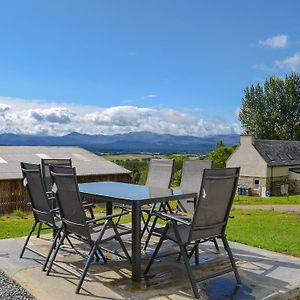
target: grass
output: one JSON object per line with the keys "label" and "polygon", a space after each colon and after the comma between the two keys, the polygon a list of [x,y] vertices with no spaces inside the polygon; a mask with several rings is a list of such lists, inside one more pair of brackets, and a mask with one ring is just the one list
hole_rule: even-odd
{"label": "grass", "polygon": [[258,197],[254,196],[242,196],[240,195],[235,197],[234,204],[251,205],[270,204],[300,204],[300,195],[296,195],[282,196],[275,196],[263,198]]}
{"label": "grass", "polygon": [[15,212],[11,214],[3,216],[0,219],[0,239],[12,238],[19,237],[27,235],[31,227],[33,222],[33,218],[32,214],[22,212],[22,213]]}
{"label": "grass", "polygon": [[[295,214],[281,213],[273,211],[234,209],[230,213],[236,217],[233,219],[229,219],[227,230],[227,235],[229,240],[273,251],[300,257],[300,216]],[[24,213],[17,216],[14,213],[0,218],[0,239],[13,238],[27,235],[32,225],[33,217],[31,213]],[[97,215],[105,211],[104,207],[96,207],[96,213]],[[121,218],[123,222],[130,222],[131,218],[130,216],[125,216]],[[41,233],[47,233],[51,230],[46,230]]]}
{"label": "grass", "polygon": [[152,158],[153,156],[154,155],[142,154],[116,154],[114,155],[103,155],[104,158],[110,161],[123,160],[133,160],[135,159],[140,160],[148,158]]}
{"label": "grass", "polygon": [[295,214],[281,213],[273,211],[253,210],[232,209],[232,213],[235,217],[234,219],[230,219],[227,228],[227,235],[229,240],[238,242],[249,245],[295,256],[300,257],[300,216]]}

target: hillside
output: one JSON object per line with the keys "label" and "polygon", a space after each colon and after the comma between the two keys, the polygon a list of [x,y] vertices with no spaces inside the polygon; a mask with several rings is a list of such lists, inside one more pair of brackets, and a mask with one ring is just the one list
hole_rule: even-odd
{"label": "hillside", "polygon": [[152,152],[187,152],[191,153],[198,152],[205,153],[213,149],[217,141],[222,140],[224,144],[229,146],[239,143],[239,135],[217,135],[205,137],[185,136],[178,136],[167,134],[159,134],[151,132],[132,132],[123,134],[105,135],[94,135],[82,134],[74,132],[64,136],[45,136],[31,135],[1,134],[0,137],[0,145],[24,145],[22,146],[30,145],[35,146],[39,145],[46,146],[80,146],[94,151],[111,152],[143,152],[147,151]]}

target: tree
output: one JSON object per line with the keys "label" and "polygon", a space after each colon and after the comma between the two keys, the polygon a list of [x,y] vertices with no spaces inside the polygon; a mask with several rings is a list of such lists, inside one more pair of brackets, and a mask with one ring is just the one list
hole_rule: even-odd
{"label": "tree", "polygon": [[274,76],[266,79],[263,88],[259,83],[245,88],[241,109],[239,114],[239,118],[246,134],[253,134],[256,138],[267,139],[274,139],[295,140],[300,139],[300,76],[294,72],[284,78],[279,78]]}
{"label": "tree", "polygon": [[236,149],[236,145],[231,147],[224,146],[220,146],[218,142],[217,144],[215,150],[209,153],[205,158],[205,159],[212,160],[213,163],[213,167],[220,168],[225,168],[226,166],[226,162],[229,157],[233,152]]}

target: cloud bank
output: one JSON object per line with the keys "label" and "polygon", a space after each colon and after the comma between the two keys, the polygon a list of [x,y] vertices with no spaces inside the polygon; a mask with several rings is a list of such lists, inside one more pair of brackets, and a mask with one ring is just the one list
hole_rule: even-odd
{"label": "cloud bank", "polygon": [[37,101],[4,97],[0,97],[0,133],[51,135],[61,136],[73,132],[77,132],[87,134],[107,134],[124,133],[138,131],[149,131],[159,133],[166,133],[176,135],[182,135],[205,136],[216,134],[224,134],[241,133],[241,128],[239,122],[233,123],[228,121],[222,117],[199,118],[190,111],[177,110],[170,108],[145,107],[129,106],[116,106],[107,108],[70,104],[47,103],[43,101]]}
{"label": "cloud bank", "polygon": [[276,48],[283,48],[287,46],[288,42],[288,36],[286,35],[280,34],[282,35],[278,35],[265,39],[266,40],[261,40],[259,41],[259,45],[267,47]]}

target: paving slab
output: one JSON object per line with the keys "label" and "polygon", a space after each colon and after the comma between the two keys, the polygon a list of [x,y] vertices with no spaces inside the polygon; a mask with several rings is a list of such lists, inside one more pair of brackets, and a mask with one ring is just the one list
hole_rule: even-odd
{"label": "paving slab", "polygon": [[[165,242],[159,257],[154,263],[148,274],[143,279],[140,285],[131,283],[131,265],[125,260],[119,258],[115,255],[107,253],[109,260],[107,264],[101,262],[94,262],[90,268],[82,289],[80,295],[75,295],[75,288],[79,278],[70,272],[59,267],[62,266],[74,272],[81,271],[86,258],[78,254],[68,245],[64,246],[58,257],[57,263],[48,277],[41,269],[43,257],[26,250],[23,260],[18,257],[25,239],[25,238],[0,240],[0,268],[10,277],[26,289],[38,300],[93,299],[193,299],[193,293],[182,262],[176,261],[177,255],[177,249],[172,242]],[[218,299],[296,299],[300,299],[300,259],[285,255],[236,243],[230,243],[241,276],[242,284],[237,286],[232,272],[225,275],[207,281],[199,285],[201,298],[213,300]],[[193,268],[196,276],[205,276],[229,265],[228,259],[223,249],[217,252],[212,243],[201,244],[200,264]],[[46,255],[50,242],[51,235],[44,235],[40,238],[32,238],[30,246]],[[142,259],[142,268],[144,269],[155,247],[155,241],[153,241]],[[119,246],[115,240],[105,246],[120,252]],[[76,247],[80,253],[87,253],[88,249],[77,242]],[[126,245],[130,250],[130,240],[126,240]]]}

